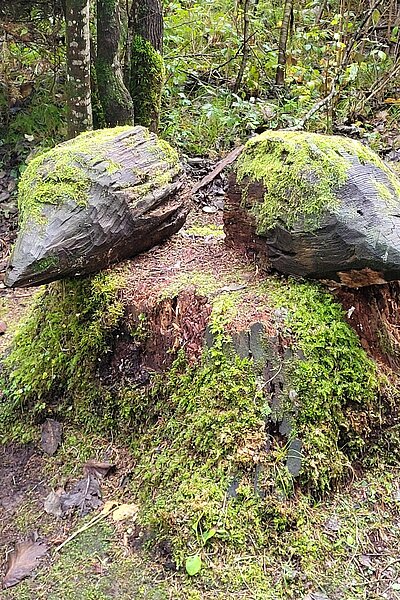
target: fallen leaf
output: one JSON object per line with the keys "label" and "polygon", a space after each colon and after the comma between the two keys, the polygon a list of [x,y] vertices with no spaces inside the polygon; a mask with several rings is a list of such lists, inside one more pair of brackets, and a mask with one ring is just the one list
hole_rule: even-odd
{"label": "fallen leaf", "polygon": [[138,510],[138,506],[135,504],[122,504],[117,508],[113,511],[112,516],[114,521],[122,521],[133,517],[137,515]]}
{"label": "fallen leaf", "polygon": [[63,516],[63,512],[61,504],[61,497],[64,491],[61,487],[59,490],[50,492],[44,501],[44,508],[45,512],[54,516],[59,517]]}
{"label": "fallen leaf", "polygon": [[84,479],[79,480],[69,492],[62,494],[61,499],[61,505],[62,513],[79,508],[80,515],[84,516],[93,510],[99,508],[103,503],[101,499],[101,492],[99,483],[96,477],[89,473]]}
{"label": "fallen leaf", "polygon": [[117,502],[112,500],[107,500],[109,501],[106,501],[102,509],[101,514],[108,514],[117,506]]}
{"label": "fallen leaf", "polygon": [[46,419],[41,428],[41,446],[43,451],[50,456],[54,455],[58,448],[61,442],[62,432],[62,425],[57,421],[53,419]]}
{"label": "fallen leaf", "polygon": [[198,555],[194,555],[196,556],[188,557],[186,561],[185,566],[187,573],[191,576],[195,575],[201,570],[202,564],[201,557]]}
{"label": "fallen leaf", "polygon": [[28,540],[16,543],[14,550],[8,555],[8,559],[6,571],[3,581],[3,590],[14,586],[22,580],[30,575],[33,570],[38,566],[38,560],[46,554],[47,550],[47,545],[44,543],[31,540]]}
{"label": "fallen leaf", "polygon": [[0,335],[4,334],[7,330],[7,326],[5,322],[4,321],[0,321]]}
{"label": "fallen leaf", "polygon": [[91,459],[85,463],[83,467],[85,473],[93,475],[97,477],[101,477],[103,478],[107,476],[114,468],[115,470],[115,465],[107,462],[101,462]]}
{"label": "fallen leaf", "polygon": [[374,570],[374,567],[370,558],[368,555],[360,555],[358,558],[359,563],[363,566],[369,569]]}

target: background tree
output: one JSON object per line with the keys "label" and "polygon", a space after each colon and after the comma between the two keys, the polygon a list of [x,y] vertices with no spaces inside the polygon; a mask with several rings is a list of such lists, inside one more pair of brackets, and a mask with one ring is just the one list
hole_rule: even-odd
{"label": "background tree", "polygon": [[153,131],[158,130],[162,89],[165,75],[164,62],[162,57],[163,37],[163,21],[162,8],[160,0],[134,0],[130,12],[129,25],[131,32],[130,68],[128,86],[134,104],[135,123],[148,127]]}
{"label": "background tree", "polygon": [[276,85],[284,85],[286,65],[287,59],[286,54],[288,38],[291,20],[293,19],[293,0],[285,0],[283,16],[279,39],[278,50],[278,62],[275,79]]}
{"label": "background tree", "polygon": [[133,124],[134,112],[132,99],[124,83],[120,59],[121,49],[124,43],[124,38],[121,20],[121,13],[118,0],[97,0],[97,42],[96,73],[99,97],[103,110],[105,122],[109,127],[124,124]]}
{"label": "background tree", "polygon": [[68,116],[68,136],[73,137],[79,133],[92,128],[92,117],[90,71],[90,43],[89,20],[89,0],[65,0],[66,36],[67,92]]}

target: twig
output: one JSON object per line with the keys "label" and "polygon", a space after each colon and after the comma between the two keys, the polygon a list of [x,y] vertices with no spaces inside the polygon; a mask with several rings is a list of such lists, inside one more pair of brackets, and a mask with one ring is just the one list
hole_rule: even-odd
{"label": "twig", "polygon": [[192,188],[191,194],[195,194],[203,187],[204,187],[213,181],[221,172],[224,168],[232,163],[241,153],[245,145],[241,145],[232,151],[224,158],[218,162],[214,169]]}
{"label": "twig", "polygon": [[67,544],[80,534],[89,529],[100,521],[106,518],[115,507],[115,505],[113,504],[107,507],[104,507],[101,513],[93,518],[93,519],[84,525],[79,529],[69,536],[65,541],[55,548],[55,552],[58,552]]}

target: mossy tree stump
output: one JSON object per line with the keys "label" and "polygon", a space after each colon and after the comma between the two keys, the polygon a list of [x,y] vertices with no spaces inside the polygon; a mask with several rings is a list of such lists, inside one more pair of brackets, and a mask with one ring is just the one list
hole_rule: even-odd
{"label": "mossy tree stump", "polygon": [[203,536],[212,531],[212,542],[224,547],[252,547],[257,551],[268,545],[268,523],[282,517],[284,502],[299,486],[319,496],[351,475],[353,462],[375,454],[377,445],[389,446],[397,419],[398,403],[395,390],[388,380],[396,376],[370,358],[346,320],[341,306],[320,284],[286,281],[274,276],[268,279],[237,251],[225,247],[221,227],[209,228],[194,224],[151,253],[143,254],[115,270],[81,280],[57,282],[43,290],[28,322],[21,328],[4,363],[2,388],[6,391],[0,409],[0,428],[3,436],[19,430],[21,419],[41,422],[46,416],[70,421],[128,444],[134,456],[130,490],[140,507],[139,524],[152,532],[153,540],[169,540],[177,564],[183,564],[186,556],[202,551]]}

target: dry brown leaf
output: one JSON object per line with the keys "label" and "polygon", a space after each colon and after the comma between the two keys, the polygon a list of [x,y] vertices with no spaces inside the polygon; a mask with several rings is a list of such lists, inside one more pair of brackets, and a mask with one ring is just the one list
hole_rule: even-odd
{"label": "dry brown leaf", "polygon": [[85,473],[93,475],[97,477],[106,477],[111,470],[115,469],[115,465],[107,462],[101,462],[91,459],[84,464],[83,468]]}
{"label": "dry brown leaf", "polygon": [[122,521],[136,516],[138,511],[138,506],[135,504],[122,504],[117,508],[113,511],[112,516],[114,521]]}
{"label": "dry brown leaf", "polygon": [[6,573],[3,582],[3,589],[9,588],[14,586],[22,580],[30,575],[33,570],[38,566],[38,560],[46,554],[47,550],[47,545],[44,543],[31,540],[28,540],[16,543],[14,550],[8,555],[8,559]]}

